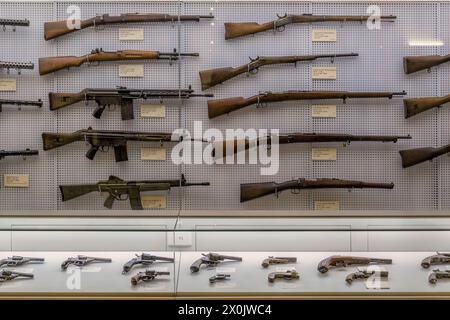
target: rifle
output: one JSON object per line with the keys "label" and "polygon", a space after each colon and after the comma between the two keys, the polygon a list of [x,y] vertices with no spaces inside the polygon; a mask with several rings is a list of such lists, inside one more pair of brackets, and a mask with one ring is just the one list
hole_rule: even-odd
{"label": "rifle", "polygon": [[62,262],[61,267],[62,270],[66,270],[70,265],[74,265],[75,266],[80,267],[93,263],[111,263],[113,259],[107,258],[89,257],[87,256],[79,255],[76,257],[71,257]]}
{"label": "rifle", "polygon": [[[271,30],[281,32],[285,30],[285,26],[290,24],[299,23],[304,24],[309,23],[332,22],[359,22],[361,23],[373,17],[361,15],[357,16],[349,16],[315,15],[311,14],[293,15],[285,13],[287,14],[281,15],[277,14],[277,18],[276,20],[261,24],[254,22],[232,23],[225,23],[225,39],[227,40]],[[397,16],[389,15],[391,16],[385,16],[375,17],[381,21],[394,22]]]}
{"label": "rifle", "polygon": [[359,265],[382,264],[392,264],[392,259],[385,259],[373,258],[361,257],[347,256],[333,255],[319,262],[318,266],[318,270],[320,273],[324,273],[328,272],[330,268],[343,268],[349,266]]}
{"label": "rifle", "polygon": [[99,26],[106,25],[133,23],[147,23],[155,22],[159,23],[164,22],[176,22],[191,21],[200,22],[201,19],[212,19],[215,17],[211,15],[176,15],[162,14],[148,13],[144,14],[136,13],[129,13],[125,14],[121,14],[117,16],[111,16],[108,14],[98,15],[89,19],[79,21],[79,27],[74,27],[68,24],[67,20],[47,22],[44,23],[44,37],[46,41],[60,37],[67,34],[91,27],[95,28]]}
{"label": "rifle", "polygon": [[207,268],[211,267],[215,267],[219,264],[223,262],[225,260],[238,261],[242,261],[242,258],[233,256],[222,255],[215,253],[202,254],[202,257],[193,262],[191,266],[190,265],[190,270],[193,274],[194,273],[198,272],[203,264],[204,264],[208,267]]}
{"label": "rifle", "polygon": [[19,75],[21,74],[21,70],[26,69],[33,70],[34,68],[34,64],[30,62],[29,63],[19,62],[14,62],[0,61],[0,69],[5,69],[7,70],[7,74],[9,74],[11,69],[17,70],[17,72]]}
{"label": "rifle", "polygon": [[411,74],[423,70],[428,69],[428,70],[435,66],[442,64],[446,62],[450,61],[450,55],[441,56],[439,55],[431,55],[429,56],[407,56],[403,58],[403,62],[404,70],[405,74]]}
{"label": "rifle", "polygon": [[450,253],[444,253],[436,252],[436,255],[429,256],[423,259],[421,263],[421,266],[424,268],[428,268],[432,265],[450,264]]}
{"label": "rifle", "polygon": [[18,272],[11,270],[0,269],[0,283],[13,280],[17,278],[30,278],[30,279],[34,278],[34,275],[30,273],[26,273]]}
{"label": "rifle", "polygon": [[333,54],[319,55],[297,56],[285,56],[263,57],[249,58],[251,62],[235,68],[231,67],[213,69],[201,71],[199,73],[203,90],[205,90],[244,73],[248,75],[258,73],[260,67],[268,65],[285,64],[292,63],[296,66],[299,61],[312,61],[323,58],[330,58],[333,63],[334,58],[343,57],[358,56],[357,52],[347,54]]}
{"label": "rifle", "polygon": [[212,284],[218,282],[228,280],[230,280],[231,276],[230,274],[218,273],[213,276],[209,278],[209,282]]}
{"label": "rifle", "polygon": [[[366,135],[339,134],[319,133],[290,133],[288,134],[278,134],[278,144],[309,143],[334,142],[344,142],[345,144],[349,144],[353,141],[367,141],[372,142],[376,141],[385,142],[391,142],[395,143],[400,139],[411,139],[411,135],[403,136],[388,136]],[[219,158],[217,150],[222,150],[222,156],[224,157],[233,154],[235,154],[242,150],[248,150],[257,147],[265,146],[270,147],[273,136],[269,135],[268,136],[255,139],[236,140],[230,140],[218,141],[214,143],[213,156]]]}
{"label": "rifle", "polygon": [[98,151],[107,152],[110,147],[114,148],[115,158],[116,162],[126,161],[128,160],[127,141],[141,141],[148,142],[152,141],[163,142],[179,142],[184,139],[181,135],[178,140],[172,140],[172,134],[168,133],[154,133],[140,132],[122,131],[100,130],[94,130],[90,127],[86,129],[79,130],[73,133],[42,133],[43,143],[43,149],[47,151],[53,149],[78,141],[85,141],[90,144],[91,148],[87,151],[86,156],[88,159],[93,160],[97,152]]}
{"label": "rifle", "polygon": [[0,160],[5,158],[9,156],[20,156],[25,157],[27,156],[38,155],[38,150],[34,150],[26,149],[27,150],[17,151],[10,151],[0,150]]}
{"label": "rifle", "polygon": [[276,279],[281,279],[290,280],[299,279],[299,274],[296,270],[292,269],[294,270],[287,270],[283,272],[275,272],[269,273],[268,277],[268,281],[271,283],[275,282]]}
{"label": "rifle", "polygon": [[437,280],[440,279],[450,278],[450,270],[444,270],[434,269],[429,276],[428,280],[430,284],[435,284],[439,281]]}
{"label": "rifle", "polygon": [[450,95],[439,97],[429,97],[409,99],[403,99],[405,111],[405,118],[409,118],[416,115],[431,109],[434,108],[440,108],[444,104],[450,101]]}
{"label": "rifle", "polygon": [[297,258],[295,257],[279,257],[269,256],[269,257],[263,260],[262,265],[263,268],[267,268],[271,265],[280,264],[284,264],[295,263],[297,262]]}
{"label": "rifle", "polygon": [[319,100],[342,99],[344,104],[348,98],[386,98],[391,99],[395,96],[401,96],[406,95],[406,91],[400,92],[358,92],[336,91],[297,91],[275,92],[266,91],[248,98],[240,97],[235,97],[222,99],[210,100],[208,102],[208,115],[210,119],[256,104],[256,107],[262,107],[272,102],[307,100]]}
{"label": "rifle", "polygon": [[98,48],[91,51],[91,53],[81,56],[60,56],[39,58],[39,71],[40,75],[44,75],[68,68],[73,67],[79,67],[85,63],[112,61],[148,60],[169,60],[170,64],[173,61],[178,60],[180,56],[199,56],[199,53],[178,53],[175,48],[172,53],[164,53],[157,51],[131,50],[113,51],[109,52],[105,51],[101,48]]}
{"label": "rifle", "polygon": [[170,275],[170,272],[166,271],[146,270],[147,271],[137,273],[136,275],[131,278],[131,284],[133,285],[137,285],[140,281],[146,282],[154,280],[157,276],[164,275]]}
{"label": "rifle", "polygon": [[[133,181],[126,181],[111,175],[107,181],[100,181],[94,184],[68,185],[62,185],[59,187],[62,195],[62,202],[66,201],[94,192],[105,192],[109,194],[108,198],[105,200],[104,205],[106,208],[111,209],[115,200],[122,201],[130,201],[131,208],[134,210],[143,210],[140,192],[169,190],[174,187],[203,186],[208,186],[210,182],[198,183],[188,183],[183,174],[180,180],[155,180]],[[173,259],[145,255],[147,256],[144,258],[156,258],[159,260],[169,261],[173,262]],[[145,265],[150,264],[143,259],[141,263]],[[132,259],[129,263],[133,261]],[[125,271],[126,266],[124,266]]]}
{"label": "rifle", "polygon": [[0,26],[2,26],[4,32],[5,31],[7,26],[12,26],[13,33],[14,32],[15,32],[17,26],[26,27],[30,26],[30,21],[26,19],[0,19]]}
{"label": "rifle", "polygon": [[407,168],[424,162],[433,160],[435,158],[450,152],[450,145],[440,147],[436,148],[430,147],[416,148],[404,150],[400,150],[399,152],[402,160],[402,164],[403,168]]}
{"label": "rifle", "polygon": [[46,260],[43,258],[24,257],[20,256],[13,256],[5,259],[1,259],[0,262],[0,267],[2,267],[6,265],[8,267],[13,267],[18,266],[29,263],[42,263]]}
{"label": "rifle", "polygon": [[42,100],[34,101],[20,100],[16,100],[0,99],[0,112],[4,111],[3,110],[3,105],[15,105],[19,106],[19,111],[21,108],[21,106],[35,106],[39,108],[41,108],[43,104]]}
{"label": "rifle", "polygon": [[140,265],[147,266],[152,264],[157,261],[175,262],[173,258],[161,257],[151,255],[144,253],[140,254],[142,255],[136,255],[136,258],[134,258],[127,262],[123,267],[122,275],[127,273],[131,270],[133,266],[140,264]]}
{"label": "rifle", "polygon": [[372,270],[370,271],[366,269],[359,269],[358,267],[358,271],[347,275],[345,280],[348,284],[352,284],[353,281],[359,279],[367,279],[374,275],[378,275],[379,277],[383,279],[387,279],[390,272],[386,271],[380,271]]}
{"label": "rifle", "polygon": [[209,94],[195,94],[191,88],[179,90],[177,89],[157,89],[153,90],[149,89],[129,89],[125,87],[118,87],[115,89],[93,89],[91,88],[85,89],[78,93],[49,93],[50,110],[57,110],[71,105],[83,101],[87,104],[91,100],[96,102],[97,106],[92,115],[99,120],[106,108],[115,105],[120,106],[122,120],[129,120],[134,119],[133,106],[133,100],[138,99],[158,99],[171,98],[188,99],[192,97],[212,97],[215,95]]}
{"label": "rifle", "polygon": [[348,189],[361,189],[366,188],[389,189],[393,189],[394,185],[393,183],[377,183],[357,181],[336,179],[321,179],[309,180],[302,178],[292,180],[280,183],[270,182],[241,184],[240,191],[240,203],[245,202],[262,197],[273,194],[278,197],[279,193],[285,190],[290,190],[294,194],[298,194],[303,189],[327,189],[331,188]]}

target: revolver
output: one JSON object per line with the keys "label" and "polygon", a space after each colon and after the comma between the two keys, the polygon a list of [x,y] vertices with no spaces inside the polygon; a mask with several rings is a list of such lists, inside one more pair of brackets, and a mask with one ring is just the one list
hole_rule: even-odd
{"label": "revolver", "polygon": [[25,278],[34,278],[34,275],[30,273],[23,273],[10,270],[1,269],[0,272],[0,283],[3,282],[10,281],[20,277]]}
{"label": "revolver", "polygon": [[225,260],[240,261],[242,261],[242,258],[240,257],[221,255],[216,253],[210,253],[206,254],[202,254],[203,257],[200,258],[193,263],[190,267],[190,272],[194,273],[199,271],[202,264],[208,265],[206,266],[208,267],[212,267],[216,266]]}
{"label": "revolver", "polygon": [[297,271],[293,269],[291,270],[287,270],[283,272],[275,272],[269,273],[268,277],[268,281],[271,283],[275,282],[276,279],[281,279],[290,280],[299,279],[299,275]]}
{"label": "revolver", "polygon": [[388,279],[389,272],[387,271],[370,270],[370,271],[366,269],[359,269],[358,267],[358,271],[347,275],[345,280],[348,284],[352,284],[353,281],[359,279],[367,279],[376,274],[377,274],[382,278]]}
{"label": "revolver", "polygon": [[322,273],[326,273],[332,268],[337,268],[350,266],[355,265],[383,264],[392,264],[392,259],[383,259],[375,258],[359,257],[347,256],[333,255],[319,262],[318,267],[318,271]]}
{"label": "revolver", "polygon": [[148,254],[144,253],[143,252],[140,256],[136,254],[136,258],[134,258],[127,262],[123,267],[122,275],[127,273],[131,270],[133,266],[140,264],[140,265],[147,266],[152,264],[157,261],[175,262],[173,258],[161,257]]}
{"label": "revolver", "polygon": [[270,265],[281,264],[295,263],[297,262],[297,258],[295,257],[279,257],[269,256],[269,257],[263,260],[262,264],[261,264],[263,268],[268,268]]}
{"label": "revolver", "polygon": [[209,282],[212,283],[214,283],[220,281],[228,280],[232,277],[231,276],[230,274],[219,273],[209,278]]}
{"label": "revolver", "polygon": [[79,255],[76,257],[71,257],[66,260],[61,264],[61,268],[62,270],[66,270],[70,265],[72,265],[80,267],[93,263],[99,263],[103,262],[108,263],[112,262],[112,259],[108,258],[89,257],[87,256]]}
{"label": "revolver", "polygon": [[170,272],[166,271],[146,270],[143,272],[139,272],[134,276],[131,279],[131,283],[132,285],[136,285],[140,282],[146,282],[154,280],[157,276],[164,275],[170,275]]}
{"label": "revolver", "polygon": [[18,256],[13,256],[5,259],[1,259],[0,262],[0,267],[6,266],[9,267],[13,267],[22,265],[28,263],[42,263],[46,260],[43,258],[26,257]]}
{"label": "revolver", "polygon": [[424,268],[429,268],[431,265],[446,264],[450,263],[450,253],[442,253],[436,252],[436,255],[429,256],[422,260],[421,265]]}
{"label": "revolver", "polygon": [[450,278],[450,270],[444,270],[434,269],[430,275],[429,274],[428,281],[432,284],[433,284],[437,283],[438,279]]}

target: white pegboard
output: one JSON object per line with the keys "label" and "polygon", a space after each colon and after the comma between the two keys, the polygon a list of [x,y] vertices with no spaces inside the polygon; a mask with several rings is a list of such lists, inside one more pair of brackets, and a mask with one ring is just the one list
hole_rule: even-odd
{"label": "white pegboard", "polygon": [[[124,179],[177,179],[183,171],[188,181],[199,182],[210,181],[211,187],[173,189],[168,196],[168,210],[224,209],[311,210],[316,200],[339,200],[342,209],[369,210],[450,209],[449,189],[450,161],[444,158],[408,169],[402,169],[398,150],[422,146],[435,146],[448,143],[448,109],[433,111],[405,120],[401,99],[349,100],[345,105],[337,102],[337,119],[311,119],[310,104],[299,102],[275,103],[264,109],[249,108],[212,120],[208,119],[205,98],[194,98],[188,101],[167,100],[165,119],[143,119],[138,116],[139,102],[135,102],[136,120],[121,122],[119,111],[105,112],[100,121],[92,117],[93,104],[79,104],[54,112],[48,110],[47,92],[75,92],[90,87],[113,87],[117,85],[139,88],[187,88],[190,84],[197,93],[201,92],[198,71],[208,69],[246,64],[249,56],[328,54],[358,52],[360,57],[336,59],[337,81],[311,81],[311,66],[329,66],[331,62],[324,60],[300,64],[264,67],[255,75],[249,77],[241,76],[206,91],[215,95],[215,99],[238,96],[249,97],[261,91],[313,90],[384,91],[406,91],[409,97],[442,95],[448,92],[450,74],[446,64],[427,72],[405,75],[402,68],[402,57],[408,55],[445,54],[449,52],[448,20],[450,7],[446,2],[355,2],[289,1],[285,2],[221,1],[168,1],[130,2],[88,1],[70,2],[0,2],[0,16],[28,18],[32,26],[0,34],[7,46],[1,47],[4,60],[33,61],[36,65],[39,57],[58,55],[84,55],[96,48],[107,50],[137,49],[170,52],[175,48],[183,52],[199,52],[199,57],[183,59],[171,66],[164,61],[145,62],[145,78],[119,78],[117,63],[105,63],[98,67],[84,67],[40,77],[34,72],[24,71],[18,79],[17,94],[0,94],[4,98],[43,99],[44,109],[19,112],[7,110],[0,115],[0,131],[3,149],[35,148],[40,150],[39,158],[29,158],[25,162],[9,159],[1,161],[1,173],[29,173],[31,180],[30,189],[0,189],[0,209],[4,211],[33,209],[50,210],[81,210],[87,213],[102,209],[103,199],[96,193],[62,204],[57,186],[61,184],[93,183],[114,174]],[[84,157],[87,147],[81,142],[48,152],[41,151],[41,132],[72,132],[83,128],[170,132],[179,126],[192,130],[194,121],[203,121],[203,128],[278,128],[283,133],[295,132],[342,133],[384,135],[411,135],[414,139],[396,143],[353,143],[345,148],[340,144],[319,144],[338,148],[338,160],[334,162],[311,162],[311,144],[280,146],[280,170],[277,176],[259,176],[260,167],[256,165],[189,165],[178,167],[169,162],[139,161],[140,147],[154,144],[129,143],[129,162],[115,164],[112,152],[98,155],[93,162]],[[79,5],[83,19],[106,13],[113,15],[133,12],[214,15],[215,19],[211,21],[130,25],[144,28],[145,41],[120,42],[118,38],[119,26],[107,26],[101,30],[87,29],[53,41],[43,41],[43,22],[67,18],[67,5]],[[224,23],[244,21],[267,22],[275,19],[277,14],[293,14],[364,15],[368,5],[380,5],[383,15],[397,15],[395,23],[383,23],[381,30],[369,30],[358,23],[329,23],[309,25],[288,25],[283,33],[268,32],[230,41],[224,41]],[[313,178],[337,178],[396,183],[395,190],[356,190],[350,193],[344,190],[301,191],[301,195],[281,194],[279,199],[268,197],[243,204],[239,203],[239,187],[241,183],[272,181],[280,182],[298,177]],[[337,30],[337,43],[311,43],[311,31],[315,28],[332,28]],[[444,40],[444,47],[410,47],[408,40]],[[128,203],[116,204],[114,209],[128,209]],[[172,144],[165,144],[169,157]]]}

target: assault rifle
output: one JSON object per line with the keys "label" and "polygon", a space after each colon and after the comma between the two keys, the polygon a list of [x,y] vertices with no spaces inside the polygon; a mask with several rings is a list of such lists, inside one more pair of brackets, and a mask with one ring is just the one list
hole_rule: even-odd
{"label": "assault rifle", "polygon": [[450,94],[442,97],[426,97],[422,98],[404,99],[405,118],[408,118],[429,110],[433,108],[440,108],[444,104],[450,101]]}
{"label": "assault rifle", "polygon": [[190,267],[190,272],[194,273],[198,272],[203,264],[205,264],[208,268],[211,267],[215,267],[226,260],[237,261],[242,261],[242,258],[233,256],[222,255],[215,253],[210,253],[206,254],[202,254],[202,257],[196,260]]}
{"label": "assault rifle", "polygon": [[269,257],[263,260],[262,265],[263,268],[267,268],[271,265],[284,264],[295,263],[297,262],[297,258],[295,257],[279,257],[269,256]]}
{"label": "assault rifle", "polygon": [[303,189],[327,189],[331,188],[348,189],[361,189],[366,188],[389,189],[393,189],[394,185],[393,183],[377,183],[357,181],[334,179],[321,179],[309,180],[302,178],[292,180],[281,183],[270,182],[241,184],[240,191],[240,203],[245,202],[265,196],[273,194],[278,197],[279,193],[285,190],[290,190],[294,194],[298,194]]}
{"label": "assault rifle", "polygon": [[19,106],[19,110],[20,110],[22,106],[35,106],[39,108],[41,108],[43,104],[43,103],[40,99],[37,101],[18,100],[0,99],[0,112],[4,111],[3,110],[3,106],[6,105],[15,105]]}
{"label": "assault rifle", "polygon": [[381,278],[382,279],[387,279],[389,275],[389,271],[382,271],[372,270],[362,269],[358,268],[358,271],[347,275],[345,280],[348,284],[352,284],[353,281],[359,279],[367,279],[375,275]]}
{"label": "assault rifle", "polygon": [[213,69],[201,71],[199,73],[203,90],[205,90],[244,73],[248,75],[258,73],[260,67],[268,65],[283,64],[293,63],[296,66],[298,62],[305,61],[313,61],[322,58],[331,58],[332,62],[333,62],[335,58],[342,57],[358,56],[357,52],[347,54],[331,54],[319,55],[297,56],[283,56],[263,57],[249,58],[251,62],[235,68],[231,67]]}
{"label": "assault rifle", "polygon": [[9,267],[21,266],[21,265],[29,263],[42,263],[46,260],[43,258],[24,257],[20,256],[13,256],[5,259],[1,259],[0,262],[0,267],[6,266]]}
{"label": "assault rifle", "polygon": [[62,56],[39,58],[39,71],[40,75],[44,75],[73,67],[79,67],[85,63],[102,62],[140,60],[169,60],[171,62],[179,59],[180,56],[199,56],[199,53],[178,53],[175,48],[172,53],[164,53],[157,51],[130,50],[114,51],[104,51],[101,47],[93,50],[89,54],[82,56]]}
{"label": "assault rifle", "polygon": [[407,168],[424,162],[433,160],[435,158],[450,152],[450,145],[440,147],[436,148],[430,147],[417,148],[404,150],[400,150],[399,152],[402,160],[402,164],[403,168]]}
{"label": "assault rifle", "polygon": [[124,161],[128,161],[127,143],[128,141],[159,142],[179,142],[183,140],[184,136],[180,136],[176,140],[171,133],[153,133],[141,132],[121,131],[99,130],[94,130],[89,127],[88,129],[84,129],[71,133],[42,133],[43,143],[43,149],[47,151],[53,149],[58,148],[77,141],[90,143],[90,147],[85,156],[92,161],[98,151],[107,152],[110,148],[114,148],[116,162]]}
{"label": "assault rifle", "polygon": [[[363,142],[361,141],[374,142],[391,142],[395,143],[401,139],[411,139],[411,135],[403,136],[388,136],[366,135],[339,134],[317,133],[290,133],[288,134],[278,134],[278,144],[309,143],[334,142],[343,142],[346,144],[356,141]],[[263,146],[269,147],[272,143],[273,136],[269,135],[268,136],[255,139],[236,140],[227,140],[214,142],[213,154],[212,155],[217,158],[220,158],[219,154],[220,150],[222,152],[221,156],[228,156],[237,153],[242,150],[247,150]]]}
{"label": "assault rifle", "polygon": [[0,160],[10,156],[20,156],[25,157],[34,155],[38,155],[38,150],[34,150],[26,149],[27,150],[17,151],[10,151],[0,150]]}
{"label": "assault rifle", "polygon": [[144,253],[140,254],[142,255],[136,255],[136,257],[127,262],[123,267],[122,275],[127,273],[136,265],[140,265],[147,266],[152,264],[157,261],[174,262],[174,258],[162,257],[156,256]]}
{"label": "assault rifle", "polygon": [[435,66],[442,64],[446,62],[450,61],[450,55],[441,56],[439,55],[431,55],[429,56],[408,56],[403,58],[404,72],[408,74],[414,73],[423,70],[428,70]]}
{"label": "assault rifle", "polygon": [[33,70],[34,68],[34,64],[30,62],[29,63],[19,62],[14,62],[0,61],[0,70],[2,69],[6,69],[8,74],[9,74],[11,69],[16,70],[19,75],[21,74],[21,70],[26,69]]}
{"label": "assault rifle", "polygon": [[107,258],[89,257],[87,256],[79,255],[76,257],[71,257],[67,259],[61,264],[61,268],[62,270],[66,270],[70,265],[73,265],[79,267],[94,263],[111,263],[113,259]]}
{"label": "assault rifle", "polygon": [[262,107],[272,102],[292,101],[303,100],[324,100],[337,99],[341,100],[345,103],[348,98],[386,98],[391,99],[395,96],[402,96],[406,95],[406,91],[400,92],[358,92],[336,91],[297,91],[273,92],[267,91],[248,98],[239,97],[211,100],[208,101],[208,115],[210,119],[253,105],[257,107]]}
{"label": "assault rifle", "polygon": [[385,259],[373,258],[361,257],[347,256],[333,255],[321,261],[318,265],[318,271],[322,273],[326,273],[332,268],[342,268],[350,266],[360,265],[381,264],[392,264],[392,259]]}
{"label": "assault rifle", "polygon": [[31,279],[34,278],[34,275],[30,273],[24,273],[11,270],[0,269],[0,283],[13,280],[19,278],[27,278]]}
{"label": "assault rifle", "polygon": [[261,24],[254,22],[232,23],[225,23],[225,39],[227,40],[248,35],[252,35],[258,33],[271,30],[280,32],[285,31],[285,25],[301,23],[299,24],[329,22],[358,22],[362,23],[370,19],[384,21],[391,22],[395,21],[396,17],[391,15],[389,16],[382,16],[376,17],[364,15],[349,16],[317,15],[309,14],[295,15],[287,14],[282,15],[278,15],[276,20]]}
{"label": "assault rifle", "polygon": [[[109,194],[108,198],[105,200],[104,205],[106,208],[111,209],[115,200],[121,201],[125,201],[129,200],[131,208],[134,210],[142,210],[141,192],[152,191],[158,191],[169,190],[174,187],[203,186],[208,186],[210,182],[198,183],[188,183],[183,174],[180,180],[155,180],[133,181],[126,181],[111,175],[107,181],[100,181],[94,184],[66,185],[62,185],[59,187],[62,195],[62,201],[67,201],[94,192],[105,192]],[[170,258],[166,258],[150,256],[146,256],[146,258],[157,258],[157,260],[174,261]],[[145,265],[150,264],[149,261],[144,261],[144,258],[141,263]],[[125,269],[128,264],[123,268]],[[133,260],[128,263],[130,264]]]}
{"label": "assault rifle", "polygon": [[429,283],[434,284],[436,284],[440,278],[441,279],[450,278],[450,270],[444,270],[434,269],[430,274],[428,279]]}
{"label": "assault rifle", "polygon": [[177,15],[161,14],[149,13],[145,14],[135,13],[129,13],[116,16],[111,16],[108,14],[99,15],[89,19],[79,21],[79,26],[77,27],[69,25],[67,20],[48,22],[44,23],[44,36],[45,40],[49,40],[74,32],[91,27],[96,27],[106,25],[134,23],[163,22],[194,21],[198,22],[202,19],[212,19],[215,17],[211,15]]}
{"label": "assault rifle", "polygon": [[0,26],[2,26],[4,32],[5,30],[6,32],[6,27],[9,26],[11,26],[14,33],[16,31],[16,27],[20,26],[21,27],[29,27],[30,25],[30,21],[26,19],[2,19],[4,18],[0,19]]}
{"label": "assault rifle", "polygon": [[161,275],[170,275],[170,272],[166,271],[146,270],[147,271],[137,273],[136,275],[131,278],[131,284],[133,285],[137,285],[140,281],[145,282],[152,281],[157,277]]}
{"label": "assault rifle", "polygon": [[291,280],[299,279],[299,273],[295,270],[285,270],[287,271],[275,272],[269,273],[268,277],[268,281],[271,283],[275,282],[276,279],[280,279]]}
{"label": "assault rifle", "polygon": [[114,106],[120,106],[122,120],[129,120],[134,119],[133,105],[133,101],[137,99],[158,99],[162,101],[162,99],[171,98],[188,99],[192,97],[212,97],[215,95],[209,94],[195,94],[191,88],[179,90],[175,89],[129,89],[125,87],[117,87],[117,89],[95,89],[89,88],[77,93],[49,93],[50,110],[57,110],[77,103],[83,101],[87,104],[90,101],[94,101],[98,105],[93,112],[93,116],[99,120],[107,107]]}
{"label": "assault rifle", "polygon": [[434,255],[427,257],[422,260],[421,265],[424,268],[428,268],[432,265],[450,264],[450,253],[444,253],[436,252],[436,255]]}

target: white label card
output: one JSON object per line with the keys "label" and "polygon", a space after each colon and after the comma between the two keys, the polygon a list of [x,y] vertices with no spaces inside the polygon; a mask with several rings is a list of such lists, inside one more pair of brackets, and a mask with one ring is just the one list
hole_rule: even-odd
{"label": "white label card", "polygon": [[17,89],[17,80],[15,79],[0,79],[0,91],[7,92],[15,92]]}
{"label": "white label card", "polygon": [[165,105],[161,104],[153,104],[155,105],[149,104],[145,104],[141,105],[141,117],[146,118],[165,118],[166,114],[166,110]]}
{"label": "white label card", "polygon": [[141,200],[143,208],[146,209],[163,209],[167,207],[167,200],[166,196],[154,195],[143,195],[145,196],[141,196]]}
{"label": "white label card", "polygon": [[313,67],[312,70],[312,79],[315,80],[336,80],[337,78],[337,71],[336,67]]}
{"label": "white label card", "polygon": [[144,39],[144,29],[142,28],[120,28],[119,31],[119,40],[122,41],[143,41]]}
{"label": "white label card", "polygon": [[340,209],[340,205],[339,201],[314,201],[314,210],[325,211],[333,211],[338,210]]}
{"label": "white label card", "polygon": [[5,174],[4,177],[4,187],[23,188],[28,188],[29,186],[29,175],[23,174]]}
{"label": "white label card", "polygon": [[315,118],[336,118],[337,114],[336,107],[336,105],[312,105],[311,112],[312,117]]}
{"label": "white label card", "polygon": [[337,159],[337,149],[335,148],[313,148],[312,151],[312,160],[315,161],[336,161]]}
{"label": "white label card", "polygon": [[119,77],[144,77],[144,65],[142,64],[126,64],[122,65],[119,65]]}
{"label": "white label card", "polygon": [[166,159],[166,149],[164,148],[141,148],[141,160],[160,161],[165,161]]}
{"label": "white label card", "polygon": [[315,29],[313,30],[312,31],[312,41],[315,42],[335,42],[337,41],[337,37],[336,30],[334,29]]}

